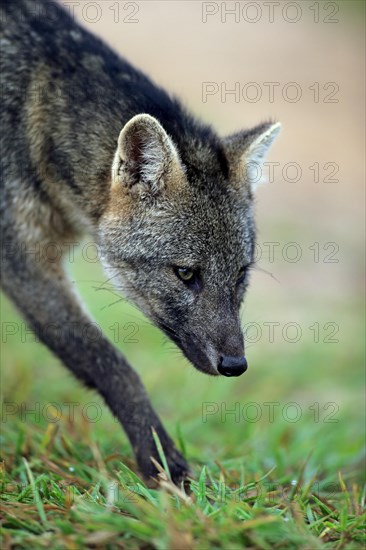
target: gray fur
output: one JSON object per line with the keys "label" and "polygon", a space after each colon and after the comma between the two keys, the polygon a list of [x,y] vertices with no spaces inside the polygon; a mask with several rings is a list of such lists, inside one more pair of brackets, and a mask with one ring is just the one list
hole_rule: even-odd
{"label": "gray fur", "polygon": [[[92,234],[102,250],[104,267],[119,289],[144,311],[181,349],[197,369],[217,376],[217,364],[221,355],[239,356],[244,354],[244,343],[239,321],[239,309],[248,281],[247,275],[237,284],[238,275],[244,266],[247,272],[253,260],[255,233],[253,206],[253,183],[246,168],[249,162],[260,162],[278,130],[278,126],[268,123],[221,140],[212,129],[193,118],[180,104],[94,37],[78,26],[56,5],[47,4],[54,17],[41,18],[42,3],[25,0],[1,1],[1,186],[2,286],[41,339],[81,381],[101,394],[124,427],[134,449],[140,469],[146,477],[157,474],[149,456],[158,457],[150,430],[155,428],[162,442],[174,481],[178,481],[186,475],[188,467],[164,429],[152,407],[139,378],[118,350],[105,337],[85,338],[84,331],[90,320],[72,289],[62,262],[49,262],[42,254],[32,253],[53,242],[62,246],[86,233]],[[177,277],[174,266],[194,268],[199,274],[194,287],[186,285]],[[65,327],[65,332],[55,334],[51,327],[55,321]]]}

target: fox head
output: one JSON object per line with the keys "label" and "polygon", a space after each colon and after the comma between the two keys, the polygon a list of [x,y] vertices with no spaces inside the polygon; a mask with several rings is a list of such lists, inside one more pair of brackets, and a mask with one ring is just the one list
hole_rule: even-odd
{"label": "fox head", "polygon": [[159,122],[150,115],[142,114],[132,118],[121,131],[112,169],[112,183],[109,205],[101,220],[99,234],[104,266],[109,276],[123,294],[134,303],[172,340],[178,345],[188,359],[197,369],[212,375],[238,376],[247,369],[239,311],[248,283],[249,271],[254,261],[255,229],[253,206],[253,193],[263,159],[280,128],[279,124],[268,123],[214,142],[189,138],[184,147],[178,147]]}

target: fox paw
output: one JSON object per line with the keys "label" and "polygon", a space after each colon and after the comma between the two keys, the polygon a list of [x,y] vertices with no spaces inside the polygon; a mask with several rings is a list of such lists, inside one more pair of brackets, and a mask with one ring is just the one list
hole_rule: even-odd
{"label": "fox paw", "polygon": [[[167,463],[171,480],[174,484],[179,486],[183,482],[186,487],[187,479],[191,472],[187,463],[181,454],[174,448],[169,452],[165,452],[165,456]],[[144,477],[150,486],[154,486],[160,480],[165,478],[163,477],[168,475],[161,464],[161,460],[155,454],[148,457],[144,456],[143,460],[138,460],[139,467]]]}

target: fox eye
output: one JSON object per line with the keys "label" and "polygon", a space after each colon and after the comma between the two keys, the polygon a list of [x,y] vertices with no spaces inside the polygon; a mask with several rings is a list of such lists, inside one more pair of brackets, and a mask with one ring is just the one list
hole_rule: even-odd
{"label": "fox eye", "polygon": [[179,279],[186,283],[191,282],[192,282],[195,276],[195,274],[193,270],[189,268],[183,267],[175,267],[174,270],[176,274]]}
{"label": "fox eye", "polygon": [[239,285],[244,281],[247,269],[244,265],[239,271],[237,277],[237,279],[236,284]]}

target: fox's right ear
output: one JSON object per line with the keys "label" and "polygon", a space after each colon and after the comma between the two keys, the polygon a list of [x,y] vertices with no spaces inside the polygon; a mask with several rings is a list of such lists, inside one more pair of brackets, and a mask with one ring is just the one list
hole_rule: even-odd
{"label": "fox's right ear", "polygon": [[155,118],[147,114],[140,114],[133,117],[123,128],[119,136],[117,150],[115,154],[112,170],[112,186],[122,185],[132,193],[141,196],[156,196],[167,187],[174,184],[184,173],[177,150],[173,142],[161,125]]}
{"label": "fox's right ear", "polygon": [[244,185],[249,186],[251,191],[255,190],[259,183],[263,182],[262,173],[262,169],[265,158],[268,151],[278,134],[281,128],[281,124],[268,122],[255,127],[253,129],[236,133],[224,139],[223,143],[229,166],[229,175],[232,182],[240,187]]}

